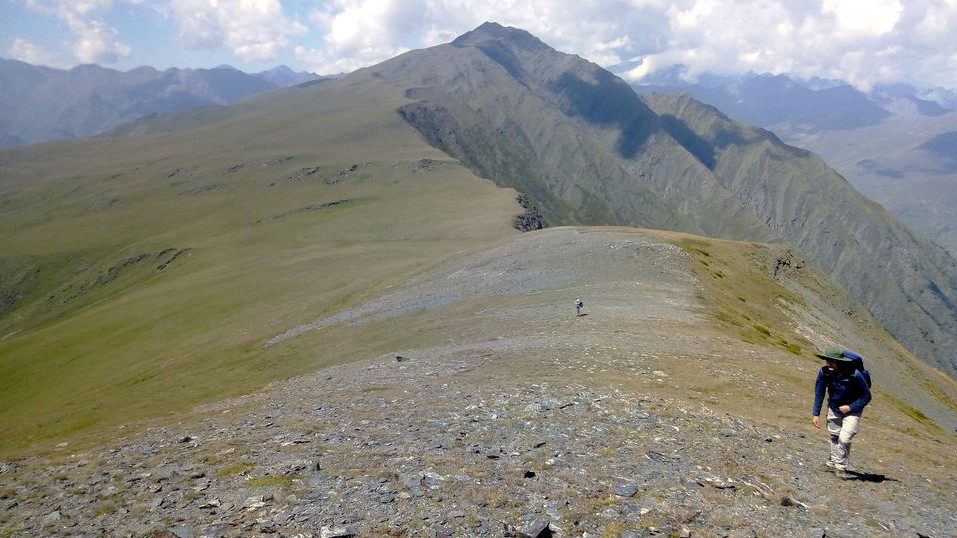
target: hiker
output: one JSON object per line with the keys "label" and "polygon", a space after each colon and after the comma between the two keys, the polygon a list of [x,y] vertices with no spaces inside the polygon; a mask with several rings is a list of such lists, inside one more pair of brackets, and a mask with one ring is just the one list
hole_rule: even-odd
{"label": "hiker", "polygon": [[812,424],[820,430],[820,414],[826,390],[828,397],[826,421],[830,440],[830,455],[825,464],[825,469],[836,474],[842,478],[847,478],[848,460],[852,439],[858,431],[862,412],[871,399],[870,387],[864,375],[855,367],[854,358],[858,356],[838,348],[829,348],[816,356],[827,362],[820,370],[816,379],[814,404],[812,414]]}
{"label": "hiker", "polygon": [[580,317],[581,315],[581,309],[583,308],[584,304],[580,299],[581,298],[576,298],[575,302],[576,312],[576,316]]}

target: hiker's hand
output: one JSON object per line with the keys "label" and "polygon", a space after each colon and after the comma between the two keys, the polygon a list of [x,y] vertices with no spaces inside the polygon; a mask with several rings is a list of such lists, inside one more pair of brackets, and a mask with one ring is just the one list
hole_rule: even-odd
{"label": "hiker's hand", "polygon": [[812,422],[815,427],[816,428],[820,429],[820,420],[819,416],[813,416],[812,418]]}
{"label": "hiker's hand", "polygon": [[843,405],[839,407],[839,411],[840,411],[845,414],[850,412],[851,409],[849,405]]}

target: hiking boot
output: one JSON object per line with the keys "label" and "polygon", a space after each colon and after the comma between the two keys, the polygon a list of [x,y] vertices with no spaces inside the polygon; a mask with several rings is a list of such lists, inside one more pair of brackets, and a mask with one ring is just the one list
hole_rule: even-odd
{"label": "hiking boot", "polygon": [[826,461],[821,467],[822,470],[826,472],[834,473],[838,470],[837,469],[834,463],[830,461]]}

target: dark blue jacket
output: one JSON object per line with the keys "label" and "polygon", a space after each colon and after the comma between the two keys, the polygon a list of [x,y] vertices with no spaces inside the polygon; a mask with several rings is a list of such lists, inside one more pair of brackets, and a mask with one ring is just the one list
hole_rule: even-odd
{"label": "dark blue jacket", "polygon": [[851,414],[859,412],[871,401],[870,389],[864,377],[858,370],[851,368],[839,368],[832,374],[826,366],[821,368],[818,374],[815,387],[815,398],[812,416],[819,416],[826,390],[828,397],[828,407],[838,413],[838,408],[843,405],[849,405]]}

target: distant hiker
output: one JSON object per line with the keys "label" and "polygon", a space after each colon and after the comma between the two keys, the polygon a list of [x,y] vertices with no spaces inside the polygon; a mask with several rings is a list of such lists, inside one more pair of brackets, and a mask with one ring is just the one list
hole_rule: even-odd
{"label": "distant hiker", "polygon": [[576,316],[581,316],[581,309],[583,308],[584,304],[580,299],[581,298],[577,298],[575,301],[576,312]]}
{"label": "distant hiker", "polygon": [[820,414],[825,393],[828,395],[827,428],[830,438],[830,455],[824,466],[827,471],[834,472],[843,478],[847,478],[848,459],[853,437],[858,432],[862,411],[871,399],[870,386],[864,375],[855,366],[854,359],[857,355],[838,348],[829,348],[817,356],[827,362],[819,371],[816,379],[814,404],[812,414],[812,423],[816,428],[820,428]]}

